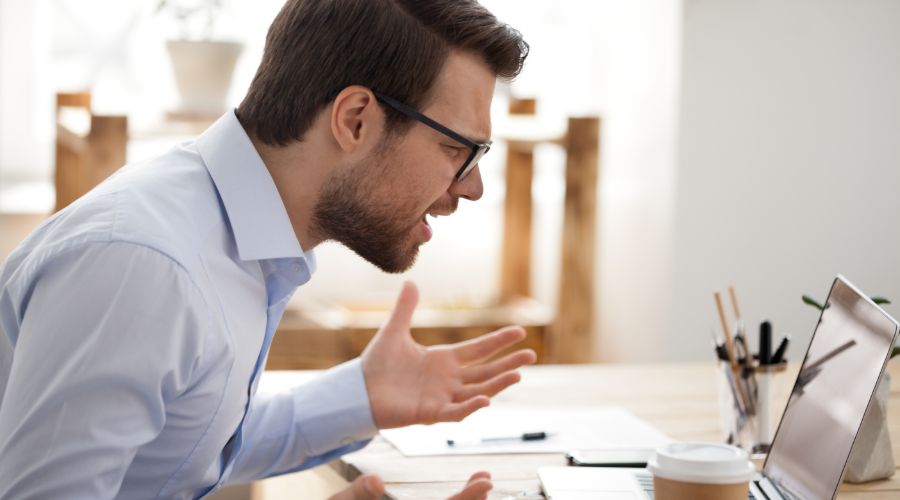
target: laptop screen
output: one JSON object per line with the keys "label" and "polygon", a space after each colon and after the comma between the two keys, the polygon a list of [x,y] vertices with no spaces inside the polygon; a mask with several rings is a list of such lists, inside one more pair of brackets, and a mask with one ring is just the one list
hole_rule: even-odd
{"label": "laptop screen", "polygon": [[864,297],[840,276],[834,282],[814,333],[765,464],[764,475],[784,489],[803,498],[833,498],[857,433],[879,377],[885,365],[897,331],[897,324],[876,305]]}

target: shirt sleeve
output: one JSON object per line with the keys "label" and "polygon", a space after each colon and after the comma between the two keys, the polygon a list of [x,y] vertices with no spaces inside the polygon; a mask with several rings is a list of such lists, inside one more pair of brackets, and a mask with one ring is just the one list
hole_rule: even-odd
{"label": "shirt sleeve", "polygon": [[368,444],[377,431],[372,416],[360,359],[355,359],[331,369],[315,380],[287,392],[255,396],[244,424],[245,444],[235,459],[232,470],[226,480],[226,484],[244,483],[263,478],[310,468],[333,460],[344,454],[357,450]]}
{"label": "shirt sleeve", "polygon": [[185,270],[170,258],[147,247],[125,243],[89,243],[42,263],[32,263],[36,277],[27,284],[32,288],[20,304],[21,320],[5,395],[0,408],[0,498],[114,498],[138,448],[156,438],[166,422],[165,401],[185,391],[200,356],[202,333],[208,323],[207,306]]}

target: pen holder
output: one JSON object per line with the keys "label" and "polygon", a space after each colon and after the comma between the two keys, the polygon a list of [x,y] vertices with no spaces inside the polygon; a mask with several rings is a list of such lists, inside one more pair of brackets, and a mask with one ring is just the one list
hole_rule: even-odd
{"label": "pen holder", "polygon": [[781,363],[766,365],[758,365],[754,367],[756,382],[755,407],[755,436],[752,453],[767,453],[772,441],[772,421],[772,384],[775,374],[786,371],[787,361]]}
{"label": "pen holder", "polygon": [[752,413],[752,407],[748,405],[746,384],[742,379],[743,374],[740,367],[735,371],[730,363],[719,360],[718,364],[720,424],[723,435],[723,439],[726,443],[749,450],[753,447],[755,439],[754,432],[754,419]]}
{"label": "pen holder", "polygon": [[773,424],[772,411],[772,385],[775,374],[786,371],[787,361],[772,365],[740,365],[736,371],[728,362],[718,361],[719,379],[719,404],[723,439],[726,443],[743,448],[751,453],[767,453],[772,441]]}

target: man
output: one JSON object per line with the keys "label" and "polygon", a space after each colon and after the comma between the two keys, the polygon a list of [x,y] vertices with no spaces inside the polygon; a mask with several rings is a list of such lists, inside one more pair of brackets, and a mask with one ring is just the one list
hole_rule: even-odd
{"label": "man", "polygon": [[[521,328],[510,327],[461,344],[424,348],[408,334],[418,295],[413,284],[404,285],[393,313],[359,358],[334,368],[312,383],[269,398],[254,395],[275,328],[291,295],[315,271],[313,248],[325,240],[337,240],[385,271],[398,273],[412,266],[419,247],[432,236],[426,216],[450,215],[460,199],[477,200],[483,192],[477,162],[490,146],[490,104],[496,79],[516,76],[528,51],[522,37],[472,0],[289,0],[271,26],[262,63],[244,101],[196,139],[155,159],[125,168],[87,195],[45,222],[10,256],[0,274],[0,498],[200,498],[224,484],[245,482],[315,466],[365,446],[378,429],[461,419],[489,403],[489,398],[519,380],[518,367],[534,361],[534,352],[525,349],[490,362],[493,355],[525,337]],[[385,488],[377,477],[363,476],[335,498],[378,498]],[[483,498],[491,486],[488,473],[475,473],[456,499]]]}

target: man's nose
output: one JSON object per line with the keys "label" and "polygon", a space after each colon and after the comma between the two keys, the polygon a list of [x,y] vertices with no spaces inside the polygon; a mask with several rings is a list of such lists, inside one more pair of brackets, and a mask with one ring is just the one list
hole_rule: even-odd
{"label": "man's nose", "polygon": [[456,181],[452,183],[449,190],[450,194],[473,201],[480,199],[483,194],[483,185],[480,173],[480,168],[477,164],[462,181]]}

